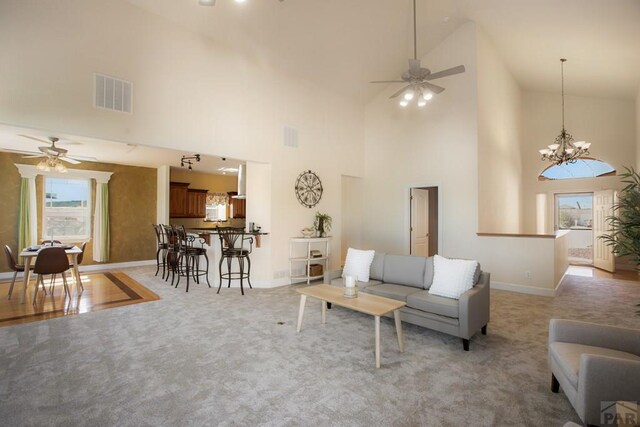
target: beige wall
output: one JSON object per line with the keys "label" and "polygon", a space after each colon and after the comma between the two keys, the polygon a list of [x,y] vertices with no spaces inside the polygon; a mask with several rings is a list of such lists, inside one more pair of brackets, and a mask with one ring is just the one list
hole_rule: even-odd
{"label": "beige wall", "polygon": [[[155,238],[152,227],[156,217],[156,169],[99,163],[84,162],[68,168],[113,172],[109,184],[109,208],[111,249],[109,262],[114,263],[155,259]],[[41,159],[25,159],[22,155],[0,152],[0,169],[3,181],[0,192],[0,244],[7,244],[16,252],[18,241],[18,211],[20,192],[20,176],[14,164],[36,164]],[[41,236],[41,227],[43,191],[43,180],[40,175],[36,180],[36,188],[38,204],[38,241]],[[95,264],[92,258],[92,242],[87,245],[87,251],[83,260],[83,265]],[[9,271],[3,254],[0,264],[0,271]]]}
{"label": "beige wall", "polygon": [[[523,233],[536,233],[536,194],[545,194],[547,198],[546,221],[546,233],[553,232],[554,222],[553,218],[554,192],[574,192],[621,188],[618,176],[610,177],[548,181],[538,181],[537,177],[549,164],[541,161],[538,150],[552,143],[561,130],[561,99],[559,94],[532,92],[523,92],[524,135],[522,148],[523,170]],[[590,150],[593,157],[611,164],[619,172],[623,170],[623,166],[632,166],[636,157],[636,143],[635,104],[630,100],[606,99],[565,95],[565,124],[567,131],[573,135],[576,140],[585,140],[592,143]]]}
{"label": "beige wall", "polygon": [[476,24],[468,23],[461,27],[421,60],[434,71],[462,64],[467,68],[465,73],[439,81],[447,90],[431,99],[425,108],[419,109],[412,105],[404,109],[388,96],[397,90],[398,86],[389,86],[366,106],[366,146],[364,191],[363,242],[366,247],[390,253],[409,253],[409,187],[439,186],[440,255],[474,259],[478,253],[476,246],[478,199],[477,125]]}
{"label": "beige wall", "polygon": [[[318,86],[314,82],[293,77],[269,65],[279,63],[278,58],[262,59],[260,49],[227,48],[228,40],[215,40],[201,36],[123,1],[62,0],[54,2],[7,1],[0,4],[0,39],[12,42],[0,44],[0,57],[13,59],[0,66],[0,122],[83,136],[186,150],[270,164],[271,203],[263,213],[258,205],[248,212],[247,221],[254,221],[250,215],[270,219],[262,227],[272,235],[262,243],[271,258],[267,264],[273,268],[251,271],[257,282],[267,282],[288,269],[289,237],[299,235],[299,230],[312,222],[316,209],[334,216],[332,253],[340,253],[340,220],[341,178],[343,174],[361,176],[363,172],[363,107],[356,102]],[[92,108],[93,75],[96,71],[134,81],[133,114],[121,114]],[[308,169],[314,170],[322,179],[324,194],[319,205],[311,211],[298,203],[293,189],[296,176]],[[299,146],[294,148],[283,145],[283,126],[299,129]],[[55,31],[51,29],[51,22],[56,22]]]}
{"label": "beige wall", "polygon": [[490,41],[482,32],[478,31],[477,73],[478,85],[478,212],[478,231],[485,232],[520,233],[522,218],[522,169],[521,146],[521,91],[517,83]]}
{"label": "beige wall", "polygon": [[640,170],[640,88],[639,88],[635,103],[636,117],[636,170]]}

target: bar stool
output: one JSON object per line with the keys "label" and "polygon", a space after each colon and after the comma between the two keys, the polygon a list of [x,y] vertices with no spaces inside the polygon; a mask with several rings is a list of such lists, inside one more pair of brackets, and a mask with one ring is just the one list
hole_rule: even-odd
{"label": "bar stool", "polygon": [[[228,288],[230,288],[231,280],[240,280],[240,284],[241,294],[244,295],[243,280],[246,278],[250,288],[252,288],[250,281],[250,274],[251,264],[249,255],[251,254],[253,246],[253,236],[246,237],[244,228],[224,228],[216,227],[220,241],[221,249],[221,258],[219,264],[219,270],[220,282],[217,294],[221,289],[223,279],[228,280]],[[232,271],[232,261],[237,258],[239,269],[238,271]],[[227,272],[223,274],[222,266],[225,259],[227,266]],[[246,259],[247,265],[247,271],[244,270],[244,263]],[[244,247],[246,240],[249,244],[249,248]]]}
{"label": "bar stool", "polygon": [[156,257],[157,267],[155,275],[156,277],[159,272],[160,268],[160,257],[162,252],[162,268],[163,272],[162,277],[164,278],[166,270],[166,252],[168,249],[168,245],[166,239],[166,235],[163,226],[158,224],[153,224],[154,231],[156,236],[157,248]]}
{"label": "bar stool", "polygon": [[[175,287],[178,287],[181,276],[185,276],[187,281],[186,292],[189,290],[190,276],[199,284],[199,276],[205,276],[209,288],[211,288],[208,276],[209,266],[209,260],[204,246],[205,240],[192,235],[188,235],[182,225],[174,226],[174,231],[178,247],[177,250],[177,257],[174,271],[178,273],[178,278]],[[202,255],[205,259],[206,265],[205,269],[200,269],[200,258]]]}

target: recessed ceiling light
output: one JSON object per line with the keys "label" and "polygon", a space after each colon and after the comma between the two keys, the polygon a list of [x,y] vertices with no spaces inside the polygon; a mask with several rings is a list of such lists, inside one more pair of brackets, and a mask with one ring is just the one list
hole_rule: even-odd
{"label": "recessed ceiling light", "polygon": [[216,0],[199,0],[199,4],[203,6],[215,6]]}
{"label": "recessed ceiling light", "polygon": [[238,168],[226,167],[219,167],[221,168],[216,169],[224,174],[229,173],[236,173],[238,172]]}

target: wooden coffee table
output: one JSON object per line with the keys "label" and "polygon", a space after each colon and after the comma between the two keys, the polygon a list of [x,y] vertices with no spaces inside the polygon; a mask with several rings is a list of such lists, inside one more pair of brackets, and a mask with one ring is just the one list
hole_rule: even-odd
{"label": "wooden coffee table", "polygon": [[301,329],[306,299],[307,295],[321,300],[321,314],[322,324],[326,323],[327,302],[329,303],[374,316],[375,330],[375,358],[376,368],[380,368],[380,317],[393,311],[400,353],[404,351],[402,329],[399,309],[406,305],[405,302],[369,294],[359,293],[358,298],[347,298],[343,296],[343,288],[325,284],[321,284],[297,289],[301,296],[297,326],[297,332],[299,333]]}

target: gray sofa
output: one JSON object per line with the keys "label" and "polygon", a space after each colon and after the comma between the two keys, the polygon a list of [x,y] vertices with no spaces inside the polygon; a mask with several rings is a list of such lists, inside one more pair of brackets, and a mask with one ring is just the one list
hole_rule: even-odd
{"label": "gray sofa", "polygon": [[[464,351],[468,351],[470,338],[479,331],[486,335],[490,314],[490,273],[480,271],[480,266],[476,272],[474,287],[465,293],[457,300],[429,294],[428,290],[432,284],[434,269],[433,257],[424,257],[404,255],[395,255],[376,252],[370,268],[370,278],[368,282],[357,282],[360,291],[403,301],[408,304],[401,310],[401,317],[403,321],[462,338]],[[345,286],[340,271],[330,271],[325,274],[325,282],[337,286]]]}

